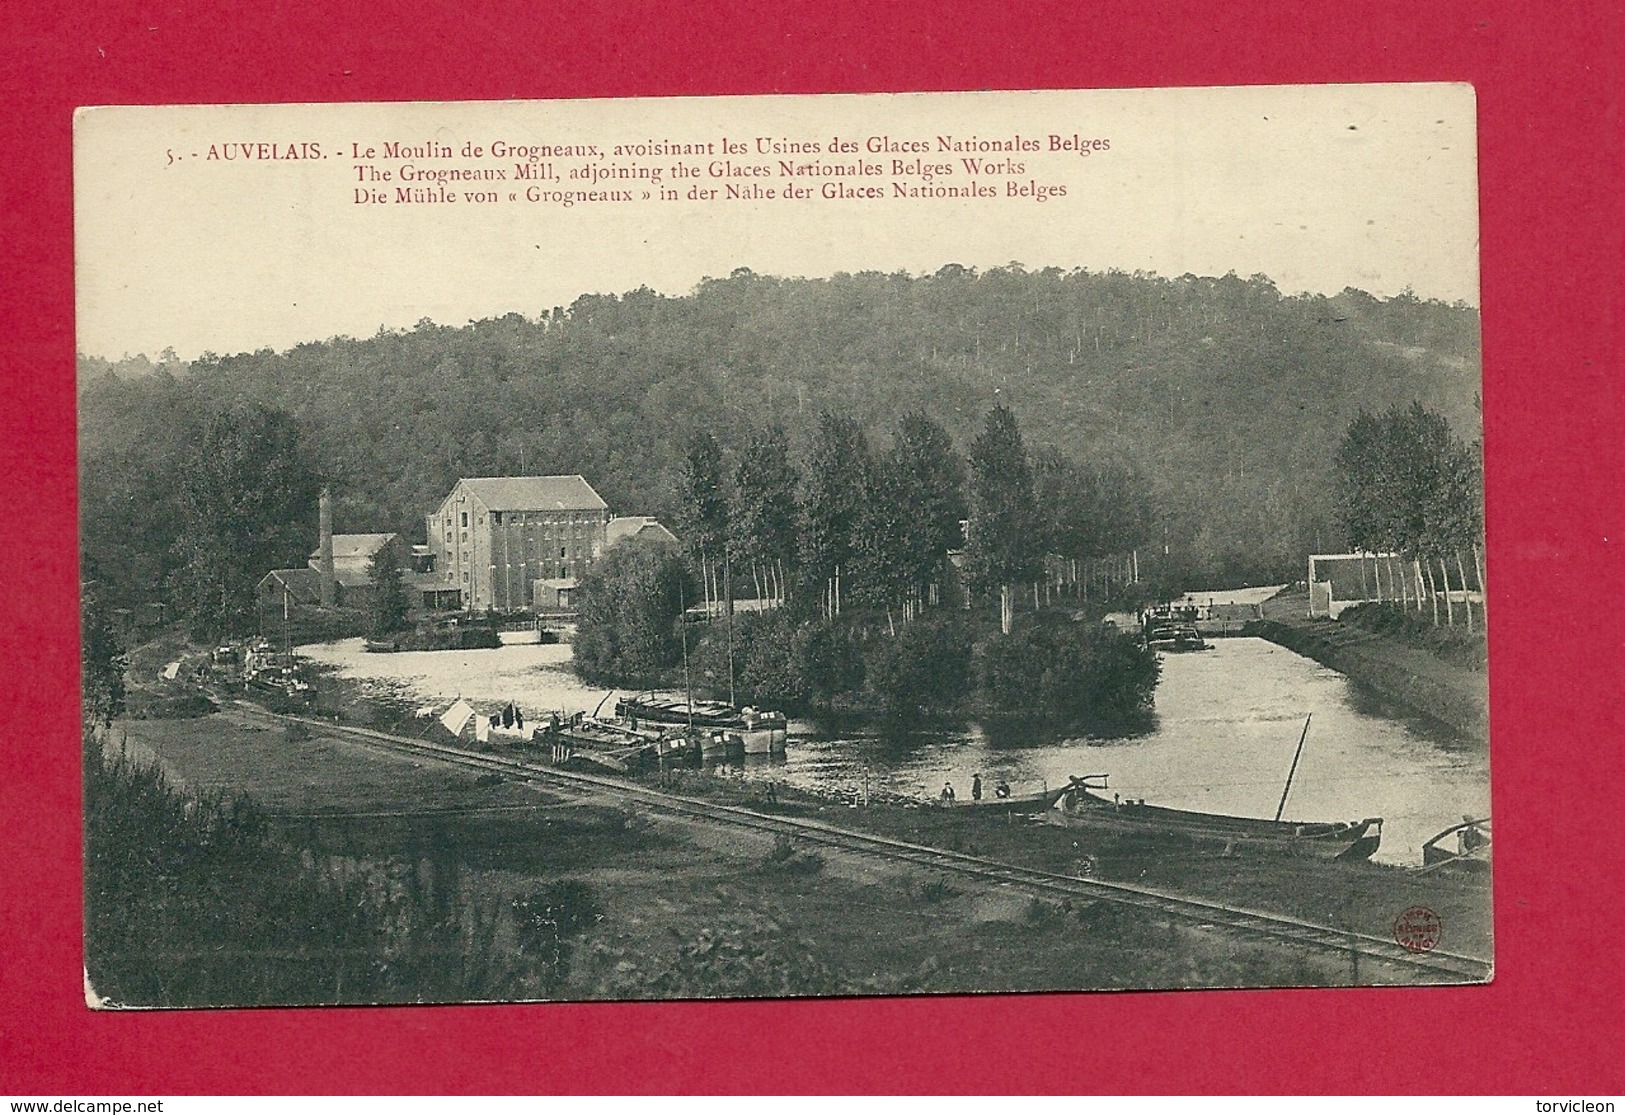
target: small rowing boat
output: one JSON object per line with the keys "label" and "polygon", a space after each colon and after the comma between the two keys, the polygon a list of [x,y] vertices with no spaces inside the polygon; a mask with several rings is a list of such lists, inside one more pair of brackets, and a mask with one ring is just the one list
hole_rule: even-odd
{"label": "small rowing boat", "polygon": [[[1463,821],[1438,833],[1423,844],[1423,871],[1442,870],[1463,870],[1471,872],[1488,872],[1490,865],[1491,831],[1489,816],[1477,818],[1464,816]],[[1455,837],[1453,849],[1448,842],[1451,837]]]}

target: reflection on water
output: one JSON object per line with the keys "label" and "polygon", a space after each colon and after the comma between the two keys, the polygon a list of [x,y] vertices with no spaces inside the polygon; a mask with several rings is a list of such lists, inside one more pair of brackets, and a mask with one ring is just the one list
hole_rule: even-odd
{"label": "reflection on water", "polygon": [[[1396,714],[1336,672],[1261,639],[1219,639],[1207,653],[1165,655],[1154,715],[1128,733],[1117,729],[1067,738],[1016,727],[941,724],[904,729],[849,718],[824,722],[793,722],[787,759],[745,768],[743,774],[826,792],[884,794],[933,800],[947,781],[964,800],[977,772],[988,787],[1002,777],[1018,794],[1060,784],[1071,774],[1108,773],[1113,792],[1179,808],[1258,817],[1274,816],[1306,715],[1314,719],[1283,815],[1290,820],[1350,820],[1372,815],[1386,818],[1379,861],[1418,864],[1422,841],[1468,814],[1484,815],[1490,805],[1484,744],[1454,742]],[[607,692],[582,685],[569,669],[569,646],[511,646],[490,650],[366,655],[359,640],[301,648],[301,654],[361,680],[374,696],[428,704],[463,696],[479,706],[515,700],[529,711],[593,711]]]}
{"label": "reflection on water", "polygon": [[1075,726],[1070,732],[1064,733],[1027,723],[1007,721],[979,724],[980,736],[987,747],[993,751],[1014,750],[1046,746],[1056,742],[1058,738],[1083,739],[1093,746],[1108,746],[1119,743],[1130,743],[1156,733],[1161,721],[1154,708],[1142,712]]}
{"label": "reflection on water", "polygon": [[570,665],[571,649],[567,644],[520,644],[488,649],[367,654],[362,639],[350,639],[337,642],[299,647],[298,655],[337,670],[339,676],[358,680],[369,697],[413,703],[447,702],[461,696],[478,707],[516,701],[527,711],[591,712],[605,696],[607,691],[586,687],[576,678]]}

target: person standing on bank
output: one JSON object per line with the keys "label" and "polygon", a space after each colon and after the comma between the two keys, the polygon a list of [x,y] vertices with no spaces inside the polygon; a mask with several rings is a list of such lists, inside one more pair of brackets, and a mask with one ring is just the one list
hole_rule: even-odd
{"label": "person standing on bank", "polygon": [[982,797],[982,782],[980,774],[976,773],[973,777],[971,792],[973,801],[980,801]]}

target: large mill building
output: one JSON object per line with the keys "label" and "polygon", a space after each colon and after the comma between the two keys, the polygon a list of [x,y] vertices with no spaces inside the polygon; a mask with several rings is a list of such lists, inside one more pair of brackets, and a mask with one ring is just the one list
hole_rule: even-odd
{"label": "large mill building", "polygon": [[461,478],[436,510],[426,516],[427,542],[436,576],[444,587],[460,590],[462,607],[474,611],[515,611],[567,605],[569,592],[592,561],[604,552],[611,515],[606,503],[582,476],[566,476]]}

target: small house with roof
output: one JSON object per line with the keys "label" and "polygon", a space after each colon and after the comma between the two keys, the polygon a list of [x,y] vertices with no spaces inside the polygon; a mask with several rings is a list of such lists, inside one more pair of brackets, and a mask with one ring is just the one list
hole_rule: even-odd
{"label": "small house with roof", "polygon": [[[310,554],[306,568],[271,570],[258,584],[260,608],[273,611],[282,609],[286,605],[333,606],[344,608],[361,608],[366,606],[371,590],[371,564],[375,555],[398,538],[395,533],[331,534],[331,569],[323,570],[327,556],[320,546]],[[324,600],[324,580],[329,580],[331,600]],[[405,567],[406,557],[404,553],[400,556]]]}
{"label": "small house with roof", "polygon": [[655,518],[646,516],[616,516],[609,521],[606,530],[606,549],[627,542],[643,545],[658,545],[676,547],[680,545],[676,536]]}

